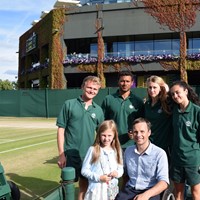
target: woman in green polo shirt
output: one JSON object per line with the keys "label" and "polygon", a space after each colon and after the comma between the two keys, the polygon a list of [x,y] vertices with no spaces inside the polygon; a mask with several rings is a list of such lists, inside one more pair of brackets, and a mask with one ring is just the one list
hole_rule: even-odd
{"label": "woman in green polo shirt", "polygon": [[146,82],[147,86],[148,99],[145,103],[145,118],[149,120],[150,121],[152,125],[151,130],[151,134],[150,138],[151,142],[163,149],[165,150],[169,157],[169,152],[170,140],[172,137],[172,125],[171,108],[169,100],[168,89],[169,89],[167,85],[163,79],[161,77],[153,75],[153,76],[148,77]]}
{"label": "woman in green polo shirt", "polygon": [[188,84],[183,81],[178,81],[173,83],[170,87],[170,93],[175,104],[173,110],[173,133],[174,131],[171,159],[172,157],[170,174],[175,186],[175,196],[177,200],[184,200],[184,193],[185,183],[191,186],[191,192],[194,200],[200,199],[200,101],[197,94],[194,91]]}

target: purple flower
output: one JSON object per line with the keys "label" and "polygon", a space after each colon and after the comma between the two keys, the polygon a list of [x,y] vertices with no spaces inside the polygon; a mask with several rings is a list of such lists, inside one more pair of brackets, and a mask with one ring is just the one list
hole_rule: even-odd
{"label": "purple flower", "polygon": [[[104,56],[106,57],[101,60],[102,63],[107,64],[114,63],[127,62],[131,64],[135,64],[143,62],[150,62],[169,61],[173,61],[178,59],[179,57],[179,56],[171,54],[163,54],[155,55],[151,54],[153,55],[143,55],[125,56],[124,57],[120,56]],[[82,54],[73,54],[65,59],[63,63],[64,66],[72,65],[87,64],[93,64],[97,63],[98,60],[97,57],[90,57],[88,53],[86,57]],[[187,57],[188,60],[200,60],[200,53],[196,53],[198,54],[189,54]]]}

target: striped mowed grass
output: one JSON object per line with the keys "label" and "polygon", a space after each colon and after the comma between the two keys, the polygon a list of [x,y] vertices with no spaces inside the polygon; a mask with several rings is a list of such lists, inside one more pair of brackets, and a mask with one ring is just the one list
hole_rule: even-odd
{"label": "striped mowed grass", "polygon": [[4,168],[7,180],[10,180],[16,183],[20,189],[21,195],[21,200],[40,199],[37,197],[43,196],[47,192],[59,186],[60,176],[60,170],[57,165],[57,157],[58,153],[57,148],[56,134],[57,130],[55,118],[26,118],[4,117],[0,117],[0,161]]}

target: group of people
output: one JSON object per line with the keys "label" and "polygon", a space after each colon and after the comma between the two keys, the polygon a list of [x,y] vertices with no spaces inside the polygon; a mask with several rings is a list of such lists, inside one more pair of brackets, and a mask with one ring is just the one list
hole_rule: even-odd
{"label": "group of people", "polygon": [[[161,77],[157,76],[150,76],[147,80],[147,90],[148,96],[145,102],[134,94],[131,89],[134,81],[131,71],[123,71],[119,73],[118,84],[119,88],[115,93],[106,96],[101,106],[97,105],[93,100],[98,93],[101,86],[100,79],[94,76],[89,76],[84,79],[82,85],[82,95],[75,99],[70,99],[65,102],[57,119],[56,125],[58,126],[57,137],[59,157],[58,162],[59,167],[62,168],[67,166],[74,167],[76,172],[76,181],[79,181],[79,189],[78,200],[122,200],[159,200],[162,192],[169,187],[169,175],[174,184],[174,191],[176,200],[184,200],[185,183],[190,185],[192,194],[194,200],[200,200],[200,102],[198,96],[190,86],[183,81],[176,81],[169,87]],[[122,183],[120,188],[117,180],[121,177]]]}

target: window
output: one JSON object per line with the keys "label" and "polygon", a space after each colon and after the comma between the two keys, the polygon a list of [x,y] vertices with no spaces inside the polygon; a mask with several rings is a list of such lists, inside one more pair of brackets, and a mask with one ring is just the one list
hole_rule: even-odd
{"label": "window", "polygon": [[97,57],[97,44],[91,44],[90,47],[90,53],[91,57]]}
{"label": "window", "polygon": [[178,39],[173,39],[172,42],[172,53],[175,55],[179,55],[180,47],[180,40]]}
{"label": "window", "polygon": [[[90,44],[90,56],[93,57],[97,57],[98,55],[97,56],[98,52],[98,47],[97,43],[92,43],[94,44]],[[105,42],[104,47],[104,53],[107,54],[107,45]]]}
{"label": "window", "polygon": [[163,40],[155,40],[154,43],[154,55],[168,54],[172,54],[172,40],[170,39],[167,39]]}
{"label": "window", "polygon": [[128,42],[114,42],[113,45],[113,56],[118,57],[116,56],[123,57],[129,56],[133,55],[134,49],[134,42],[132,41]]}
{"label": "window", "polygon": [[188,54],[199,53],[200,53],[200,38],[191,38],[189,39],[188,50]]}
{"label": "window", "polygon": [[149,41],[135,41],[135,55],[147,55],[152,54],[153,48],[153,41],[151,40],[147,40]]}

